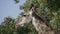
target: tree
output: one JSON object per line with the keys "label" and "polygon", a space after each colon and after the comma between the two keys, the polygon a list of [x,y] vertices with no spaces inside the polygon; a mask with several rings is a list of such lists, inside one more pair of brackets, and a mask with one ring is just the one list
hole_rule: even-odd
{"label": "tree", "polygon": [[0,26],[1,26],[0,29],[1,27],[0,32],[2,34],[13,34],[15,29],[14,22],[16,20],[9,17],[6,17],[4,21],[4,23],[3,21],[1,25]]}

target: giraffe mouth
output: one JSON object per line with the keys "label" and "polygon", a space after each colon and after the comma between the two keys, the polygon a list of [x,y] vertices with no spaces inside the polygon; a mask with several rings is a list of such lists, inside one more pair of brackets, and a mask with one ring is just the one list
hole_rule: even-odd
{"label": "giraffe mouth", "polygon": [[20,27],[23,27],[24,25],[25,24],[21,24]]}

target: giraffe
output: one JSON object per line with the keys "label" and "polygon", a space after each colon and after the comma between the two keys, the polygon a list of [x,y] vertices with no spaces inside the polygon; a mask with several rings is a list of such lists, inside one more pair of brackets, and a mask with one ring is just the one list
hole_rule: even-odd
{"label": "giraffe", "polygon": [[[56,34],[52,28],[51,29],[50,25],[48,25],[46,21],[43,20],[45,19],[42,19],[33,11],[34,7],[30,7],[30,9],[28,11],[24,12],[24,13],[21,17],[21,18],[18,22],[18,24],[17,22],[15,26],[18,27],[18,26],[22,27],[27,24],[29,24],[32,20],[32,23],[38,33],[39,34]],[[35,17],[35,15],[36,15],[36,16]]]}

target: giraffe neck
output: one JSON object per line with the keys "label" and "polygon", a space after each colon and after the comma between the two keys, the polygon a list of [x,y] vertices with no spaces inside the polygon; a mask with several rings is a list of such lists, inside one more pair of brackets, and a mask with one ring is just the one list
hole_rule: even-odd
{"label": "giraffe neck", "polygon": [[46,24],[39,20],[34,17],[33,16],[32,20],[33,18],[32,23],[37,31],[38,31],[39,34],[54,34],[54,32],[55,31],[51,30],[51,28],[46,25]]}

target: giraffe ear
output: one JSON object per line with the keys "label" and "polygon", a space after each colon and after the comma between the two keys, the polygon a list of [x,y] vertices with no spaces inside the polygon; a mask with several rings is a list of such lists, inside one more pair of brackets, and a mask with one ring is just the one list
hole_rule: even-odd
{"label": "giraffe ear", "polygon": [[31,4],[29,10],[33,9],[31,8],[34,7],[34,4]]}

